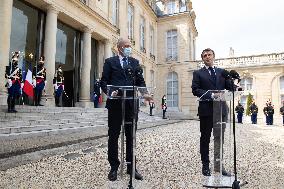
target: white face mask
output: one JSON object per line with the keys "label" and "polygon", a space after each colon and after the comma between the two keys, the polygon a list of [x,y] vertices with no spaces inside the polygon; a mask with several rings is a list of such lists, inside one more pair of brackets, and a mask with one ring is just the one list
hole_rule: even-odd
{"label": "white face mask", "polygon": [[132,48],[130,47],[125,47],[123,50],[123,52],[124,56],[129,57],[132,51]]}

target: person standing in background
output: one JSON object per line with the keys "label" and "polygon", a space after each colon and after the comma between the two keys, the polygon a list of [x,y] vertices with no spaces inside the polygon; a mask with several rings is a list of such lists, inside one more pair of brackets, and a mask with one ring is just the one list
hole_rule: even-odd
{"label": "person standing in background", "polygon": [[39,62],[33,69],[32,76],[33,74],[34,96],[34,105],[37,106],[44,106],[40,104],[41,99],[42,95],[42,91],[44,90],[46,83],[46,68],[44,66],[44,58],[42,55],[39,60]]}
{"label": "person standing in background", "polygon": [[253,101],[252,104],[251,104],[249,109],[250,111],[252,124],[257,124],[257,120],[258,108],[256,104],[255,105],[255,101]]}
{"label": "person standing in background", "polygon": [[244,108],[240,102],[238,102],[238,104],[235,109],[235,110],[237,114],[238,123],[244,123],[242,121],[244,110]]}

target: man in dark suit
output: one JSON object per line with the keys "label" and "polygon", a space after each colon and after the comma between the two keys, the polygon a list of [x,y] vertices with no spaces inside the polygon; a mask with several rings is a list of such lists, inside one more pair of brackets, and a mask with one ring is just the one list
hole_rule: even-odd
{"label": "man in dark suit", "polygon": [[[140,69],[139,62],[137,59],[130,57],[131,49],[131,44],[129,40],[121,38],[118,42],[117,47],[119,52],[118,56],[111,57],[105,60],[101,81],[101,87],[104,93],[107,94],[107,85],[122,86],[133,86],[133,77],[129,77],[129,68],[133,71],[135,75],[134,80],[136,86],[146,87],[145,82],[142,74],[135,72]],[[122,121],[122,113],[121,100],[117,99],[107,99],[106,106],[108,110],[108,128],[109,126],[108,135],[109,136],[108,143],[108,160],[110,164],[111,169],[108,175],[109,180],[114,181],[117,179],[117,171],[120,164],[118,157],[118,140],[120,133]],[[132,162],[132,152],[131,143],[132,139],[131,128],[133,125],[129,123],[131,123],[133,119],[133,101],[127,99],[125,103],[125,117],[126,153],[126,162]],[[141,180],[144,178],[138,172],[135,167],[135,177],[137,180]],[[127,164],[127,173],[131,175],[131,164]],[[137,112],[136,117],[136,122],[138,117],[138,107],[135,111]],[[150,100],[152,98],[150,96],[146,96],[146,100]],[[117,95],[114,90],[111,95]]]}
{"label": "man in dark suit", "polygon": [[[202,174],[205,176],[210,176],[211,174],[209,166],[209,146],[211,133],[213,128],[214,142],[214,171],[222,171],[219,169],[220,165],[220,161],[218,161],[220,158],[220,138],[221,132],[220,130],[221,126],[217,127],[216,118],[220,116],[214,114],[221,112],[214,109],[219,106],[213,106],[213,99],[218,97],[219,93],[206,92],[209,90],[217,90],[232,89],[230,80],[225,79],[223,75],[224,70],[213,66],[215,55],[214,51],[209,48],[202,51],[201,57],[205,65],[204,67],[200,69],[193,72],[192,89],[193,95],[198,97],[205,101],[199,101],[198,113],[200,120],[200,130],[201,134],[200,141],[200,149],[202,165]],[[226,102],[221,102],[221,106],[223,107],[223,116],[222,114],[223,121],[226,121],[227,107]],[[223,167],[222,174],[227,176],[231,174],[226,171]],[[226,126],[222,125],[222,131],[224,132]]]}

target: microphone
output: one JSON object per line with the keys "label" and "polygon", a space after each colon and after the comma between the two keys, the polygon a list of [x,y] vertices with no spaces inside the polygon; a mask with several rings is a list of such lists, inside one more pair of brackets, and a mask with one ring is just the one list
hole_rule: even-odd
{"label": "microphone", "polygon": [[232,70],[231,69],[230,74],[233,79],[237,79],[239,84],[240,80],[241,82],[240,75],[238,74],[239,73],[234,70]]}
{"label": "microphone", "polygon": [[230,74],[233,79],[240,79],[240,78],[239,74],[234,70],[232,70],[231,69]]}
{"label": "microphone", "polygon": [[228,79],[232,78],[231,77],[231,76],[230,72],[224,69],[221,74],[223,78]]}

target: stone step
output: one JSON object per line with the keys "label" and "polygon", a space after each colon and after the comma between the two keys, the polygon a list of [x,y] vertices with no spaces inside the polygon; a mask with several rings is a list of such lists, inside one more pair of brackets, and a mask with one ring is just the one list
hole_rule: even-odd
{"label": "stone step", "polygon": [[[105,121],[107,120],[107,116],[103,115],[99,116],[95,115],[96,116],[85,118],[81,117],[74,117],[66,119],[60,118],[55,118],[50,120],[48,119],[30,120],[10,120],[0,121],[0,128],[10,127],[23,126],[42,125],[62,124],[71,123],[77,123],[86,121],[91,122],[95,122],[100,120]],[[98,119],[99,118],[101,119]]]}
{"label": "stone step", "polygon": [[39,149],[43,146],[54,145],[62,143],[65,143],[69,141],[77,141],[82,139],[95,137],[107,133],[107,127],[103,126],[95,126],[88,126],[65,128],[60,128],[47,130],[43,130],[27,132],[16,133],[6,134],[0,134],[0,141],[1,145],[0,152],[0,157],[4,157],[15,152],[26,151],[24,150],[39,148]]}
{"label": "stone step", "polygon": [[90,122],[84,121],[86,122],[80,122],[62,123],[56,124],[40,125],[22,126],[10,127],[0,128],[0,134],[7,134],[20,133],[24,133],[29,132],[51,130],[55,129],[72,128],[90,126],[106,126],[106,122],[104,121],[100,121]]}

